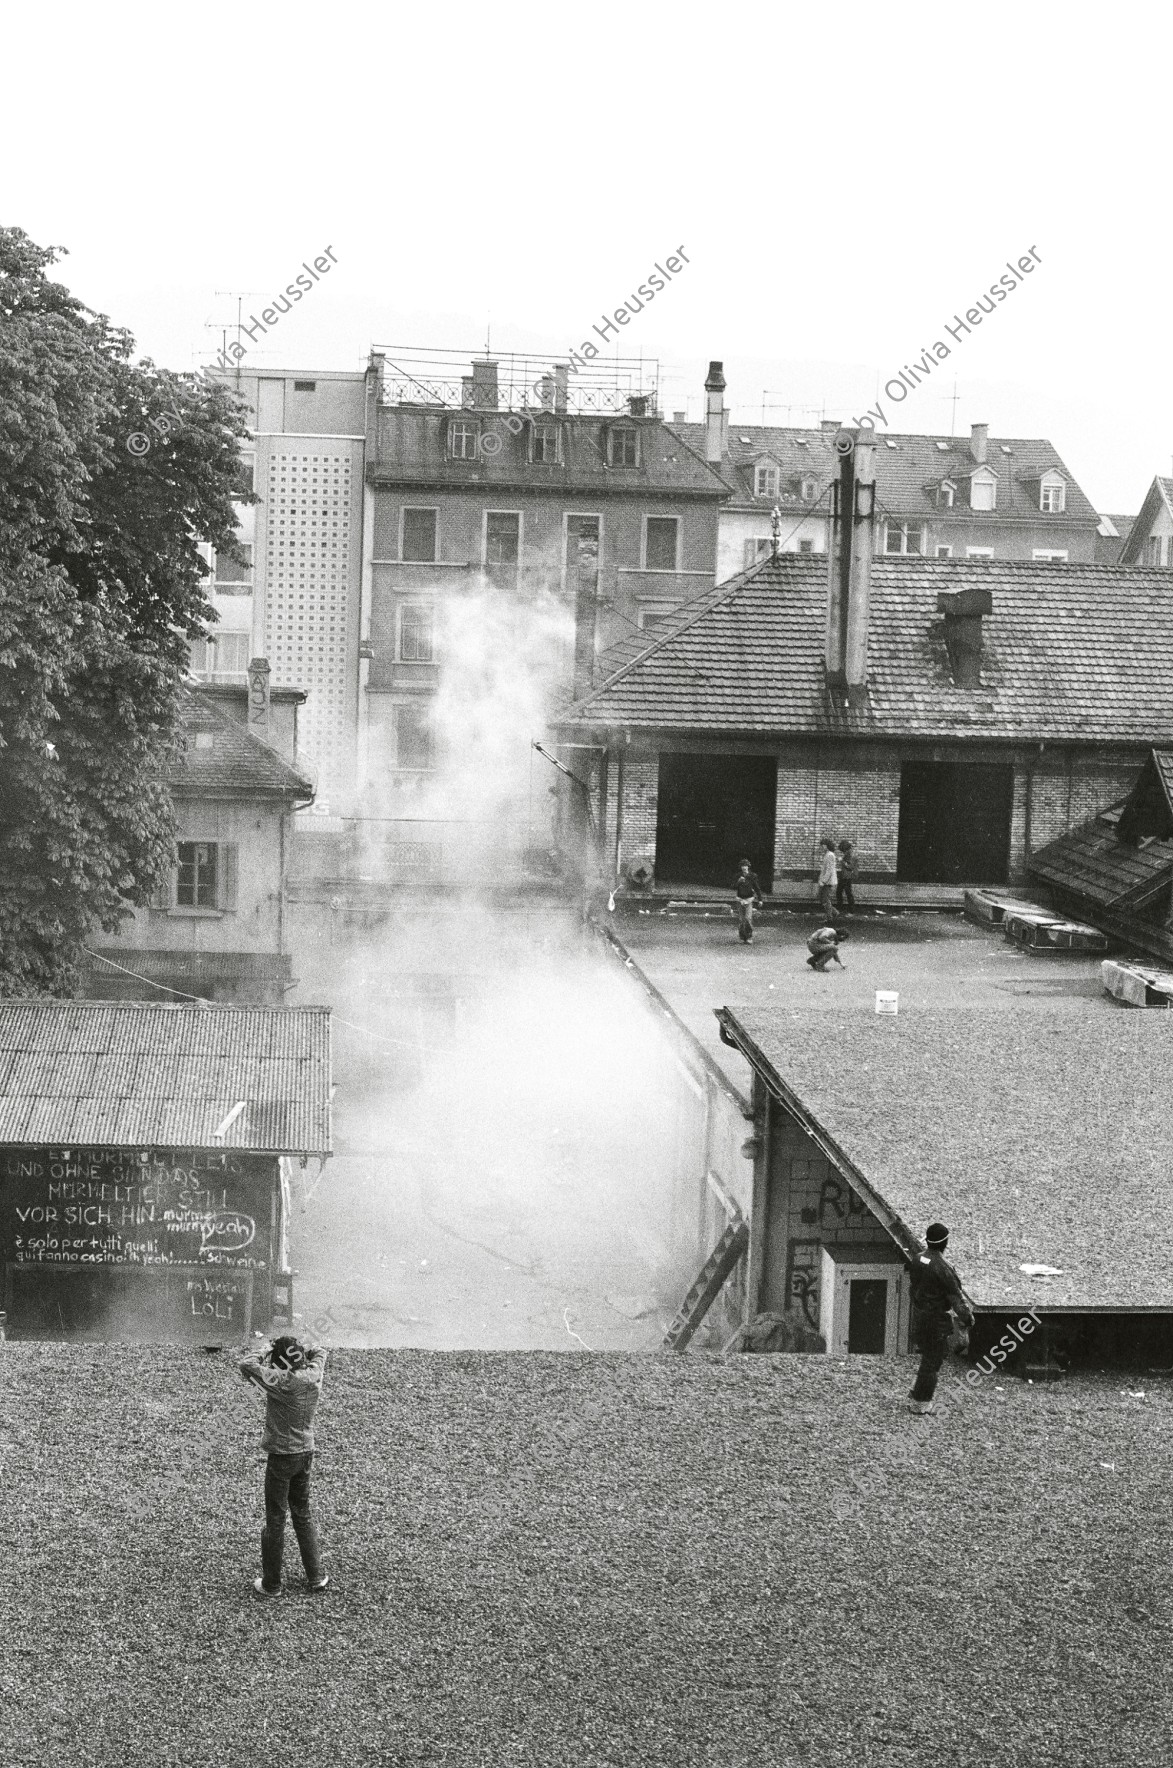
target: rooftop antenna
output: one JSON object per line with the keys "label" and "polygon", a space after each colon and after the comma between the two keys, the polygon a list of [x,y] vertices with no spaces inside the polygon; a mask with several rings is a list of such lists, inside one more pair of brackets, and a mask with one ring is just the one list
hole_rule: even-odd
{"label": "rooftop antenna", "polygon": [[959,399],[957,378],[955,375],[952,395],[939,396],[951,403],[951,422],[950,435],[951,439],[955,437],[955,428],[956,410]]}
{"label": "rooftop antenna", "polygon": [[[237,302],[236,341],[241,350],[242,312],[243,298],[259,296],[269,291],[224,291],[218,290],[214,292],[217,297],[224,296],[235,297]],[[238,387],[240,380],[240,355],[236,359],[235,370]],[[225,340],[222,346],[222,354],[226,355],[226,328],[221,326],[222,334]],[[208,328],[216,330],[216,322],[211,322]]]}

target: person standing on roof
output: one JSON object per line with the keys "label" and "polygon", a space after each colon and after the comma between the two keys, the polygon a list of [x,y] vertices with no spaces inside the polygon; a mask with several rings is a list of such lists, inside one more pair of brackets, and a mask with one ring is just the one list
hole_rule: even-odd
{"label": "person standing on roof", "polygon": [[948,1227],[935,1221],[926,1229],[926,1250],[905,1262],[909,1272],[912,1296],[914,1345],[922,1353],[916,1383],[910,1392],[910,1409],[921,1414],[932,1412],[938,1376],[947,1354],[954,1328],[954,1317],[965,1331],[974,1323],[974,1312],[955,1269],[943,1256],[949,1237]]}
{"label": "person standing on roof", "polygon": [[821,912],[825,921],[829,923],[833,920],[835,912],[834,902],[838,880],[836,849],[834,841],[829,836],[824,836],[821,841],[823,856],[817,883],[817,893]]}
{"label": "person standing on roof", "polygon": [[325,1590],[330,1580],[321,1565],[318,1539],[310,1509],[310,1472],[315,1453],[314,1415],[320,1397],[327,1354],[323,1348],[307,1348],[293,1335],[282,1335],[239,1362],[241,1376],[266,1391],[266,1422],[261,1445],[268,1455],[264,1487],[266,1522],[261,1539],[262,1575],[254,1579],[253,1590],[263,1600],[281,1596],[286,1515],[290,1512],[309,1588],[313,1592]]}
{"label": "person standing on roof", "polygon": [[740,940],[746,943],[752,942],[755,909],[762,906],[764,900],[757,877],[751,868],[750,860],[746,858],[741,861],[739,874],[735,887],[738,916],[738,935]]}

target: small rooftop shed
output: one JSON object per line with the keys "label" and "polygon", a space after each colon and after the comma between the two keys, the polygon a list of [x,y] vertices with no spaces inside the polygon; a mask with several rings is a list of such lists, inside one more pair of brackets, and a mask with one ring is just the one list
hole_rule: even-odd
{"label": "small rooftop shed", "polygon": [[329,1010],[39,1001],[0,1001],[0,1235],[4,1304],[12,1337],[145,1342],[230,1342],[293,1313],[285,1233],[291,1163],[331,1153],[331,1054]]}
{"label": "small rooftop shed", "polygon": [[834,1350],[892,1354],[908,1348],[908,1296],[902,1257],[937,1218],[951,1227],[950,1254],[985,1326],[1030,1311],[1078,1339],[1109,1317],[1137,1328],[1138,1317],[1173,1316],[1173,1274],[1167,1251],[1173,1232],[1173,1131],[1167,1106],[1173,1084],[1173,1021],[1165,1014],[1122,1016],[1110,1002],[1098,1003],[1086,1014],[1055,1007],[1021,1016],[983,1010],[899,1014],[718,1010],[723,1035],[752,1066],[756,1148],[746,1312],[799,1310]]}

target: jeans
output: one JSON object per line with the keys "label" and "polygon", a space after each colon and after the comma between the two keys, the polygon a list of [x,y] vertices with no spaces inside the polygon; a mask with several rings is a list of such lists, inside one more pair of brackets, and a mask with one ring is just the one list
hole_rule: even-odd
{"label": "jeans", "polygon": [[313,1452],[295,1455],[269,1454],[264,1485],[266,1525],[262,1533],[262,1575],[265,1588],[273,1592],[281,1588],[287,1509],[290,1514],[307,1578],[312,1585],[321,1578],[321,1566],[317,1533],[310,1514],[310,1475],[313,1457]]}
{"label": "jeans", "polygon": [[753,898],[737,898],[737,905],[739,924],[738,928],[739,936],[744,942],[752,939],[754,920],[755,903]]}
{"label": "jeans", "polygon": [[825,923],[830,923],[834,916],[833,900],[834,891],[832,885],[820,885],[818,889],[818,900]]}
{"label": "jeans", "polygon": [[853,912],[855,906],[852,880],[845,878],[840,878],[836,890],[836,906],[840,909],[849,912]]}
{"label": "jeans", "polygon": [[947,1356],[952,1329],[952,1324],[949,1314],[914,1314],[915,1342],[921,1353],[921,1361],[916,1380],[910,1396],[914,1401],[931,1401],[934,1395],[940,1370]]}

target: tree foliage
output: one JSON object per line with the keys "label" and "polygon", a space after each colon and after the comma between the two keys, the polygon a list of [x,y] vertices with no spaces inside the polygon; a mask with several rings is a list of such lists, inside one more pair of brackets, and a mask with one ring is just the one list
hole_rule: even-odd
{"label": "tree foliage", "polygon": [[0,994],[67,993],[74,985],[83,946],[95,930],[114,931],[129,904],[142,905],[170,862],[173,827],[167,780],[176,749],[179,689],[191,639],[207,629],[200,540],[232,551],[240,473],[239,441],[246,433],[243,409],[226,388],[133,359],[133,339],[46,276],[59,253],[36,245],[21,230],[0,228]]}

